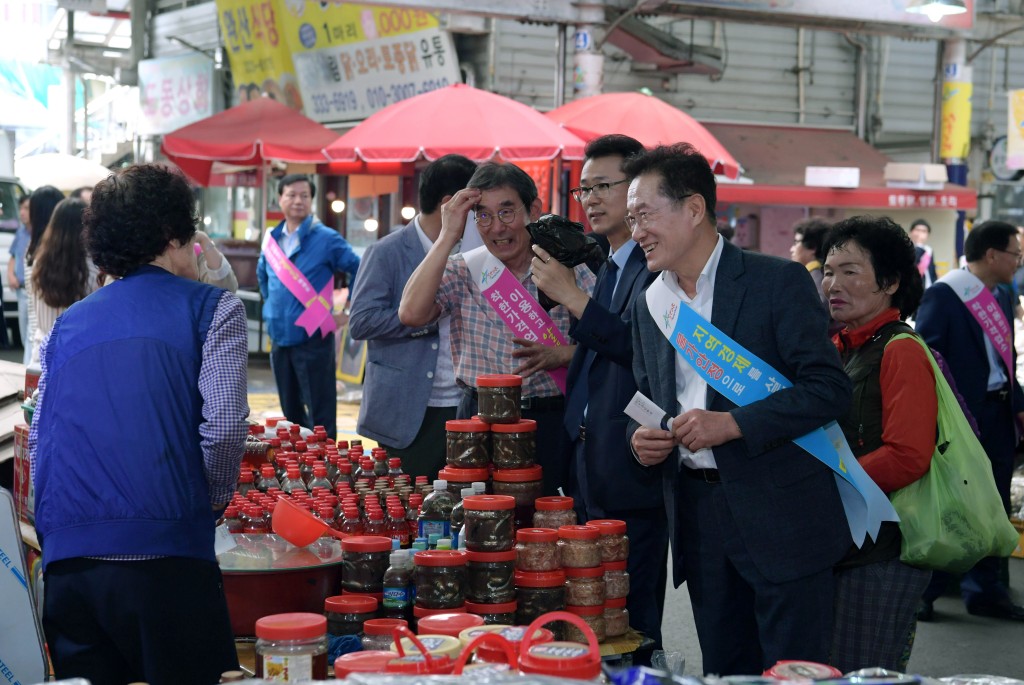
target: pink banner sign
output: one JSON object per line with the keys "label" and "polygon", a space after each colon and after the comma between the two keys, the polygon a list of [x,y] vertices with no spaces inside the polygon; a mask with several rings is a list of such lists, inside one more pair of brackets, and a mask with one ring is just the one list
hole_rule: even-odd
{"label": "pink banner sign", "polygon": [[305,307],[305,311],[296,319],[295,324],[303,328],[310,337],[318,328],[323,338],[337,330],[332,311],[333,289],[333,280],[329,280],[318,294],[306,277],[297,269],[284,253],[277,241],[273,238],[272,233],[268,232],[263,248],[269,266],[282,283]]}

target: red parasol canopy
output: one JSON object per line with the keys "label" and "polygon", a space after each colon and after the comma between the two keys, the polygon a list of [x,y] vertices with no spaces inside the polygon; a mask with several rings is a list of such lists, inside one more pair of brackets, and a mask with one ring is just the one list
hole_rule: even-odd
{"label": "red parasol canopy", "polygon": [[203,185],[209,183],[212,162],[223,162],[242,166],[257,165],[269,159],[295,163],[324,163],[322,148],[338,138],[338,134],[306,117],[299,112],[270,98],[265,97],[252,100],[176,130],[164,136],[162,151],[191,178]]}
{"label": "red parasol canopy", "polygon": [[560,156],[567,159],[580,159],[583,155],[583,141],[530,107],[506,97],[461,84],[456,84],[397,102],[375,113],[325,148],[323,152],[332,161],[412,162],[422,157],[430,161],[453,152],[477,161],[486,161],[498,154],[504,161],[550,159]]}
{"label": "red parasol canopy", "polygon": [[628,93],[606,93],[574,101],[547,113],[548,117],[587,141],[602,135],[615,133],[627,135],[637,139],[647,147],[687,141],[704,155],[715,172],[733,178],[738,178],[741,166],[707,129],[689,115],[657,98],[643,93]]}

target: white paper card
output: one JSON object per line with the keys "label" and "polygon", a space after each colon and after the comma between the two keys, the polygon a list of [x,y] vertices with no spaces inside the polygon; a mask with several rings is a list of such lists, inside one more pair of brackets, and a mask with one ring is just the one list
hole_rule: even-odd
{"label": "white paper card", "polygon": [[230,533],[226,524],[223,524],[215,528],[215,555],[219,556],[237,546],[233,535]]}
{"label": "white paper card", "polygon": [[642,426],[658,430],[669,430],[672,420],[668,413],[657,405],[654,401],[637,391],[624,410],[627,415],[635,420]]}

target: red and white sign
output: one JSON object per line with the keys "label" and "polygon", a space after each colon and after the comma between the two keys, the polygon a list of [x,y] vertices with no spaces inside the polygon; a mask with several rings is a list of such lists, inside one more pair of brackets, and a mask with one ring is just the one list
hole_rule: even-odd
{"label": "red and white sign", "polygon": [[214,113],[213,104],[213,61],[204,55],[187,55],[178,57],[139,61],[139,85],[141,104],[140,133],[144,135],[157,135],[167,133],[210,116]]}

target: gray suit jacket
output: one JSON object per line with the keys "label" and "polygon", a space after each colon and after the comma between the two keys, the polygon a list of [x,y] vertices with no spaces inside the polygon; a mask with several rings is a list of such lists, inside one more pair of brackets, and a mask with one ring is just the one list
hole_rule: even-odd
{"label": "gray suit jacket", "polygon": [[[742,541],[759,570],[771,583],[794,580],[836,564],[852,543],[831,470],[790,441],[845,414],[851,399],[851,384],[826,333],[827,320],[810,277],[803,265],[741,250],[727,242],[724,246],[715,281],[712,323],[792,381],[794,386],[745,407],[738,407],[710,388],[707,394],[706,409],[731,412],[744,437],[713,448],[727,500],[742,533]],[[634,372],[639,390],[674,415],[686,410],[677,401],[675,377],[675,353],[649,312],[645,296],[637,298],[633,319]],[[676,586],[685,580],[681,563],[683,548],[690,548],[700,532],[684,521],[676,521],[677,453],[673,452],[665,463],[663,479]],[[627,434],[631,437],[638,425],[631,420]]]}
{"label": "gray suit jacket", "polygon": [[421,426],[433,385],[433,376],[438,356],[439,336],[436,322],[425,327],[413,328],[402,325],[398,317],[398,309],[405,283],[426,255],[414,225],[411,223],[370,246],[363,256],[352,297],[349,326],[353,339],[368,340],[367,364],[357,427],[359,434],[391,447],[405,448],[412,442]]}

